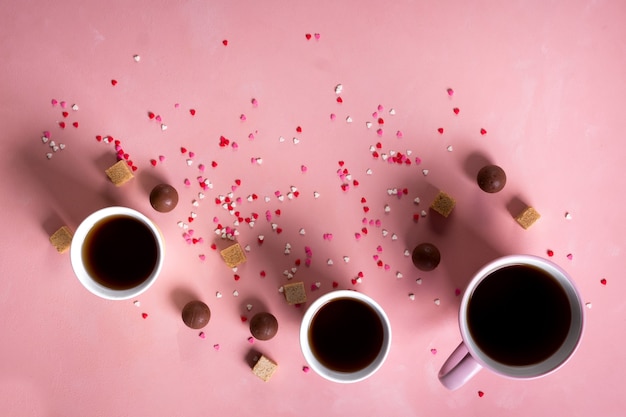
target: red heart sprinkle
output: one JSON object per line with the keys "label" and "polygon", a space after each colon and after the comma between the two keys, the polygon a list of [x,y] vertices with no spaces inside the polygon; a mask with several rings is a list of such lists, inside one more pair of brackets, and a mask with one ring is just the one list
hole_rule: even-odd
{"label": "red heart sprinkle", "polygon": [[363,278],[364,276],[363,272],[358,272],[357,276],[360,278]]}
{"label": "red heart sprinkle", "polygon": [[61,128],[65,128],[66,124],[65,126],[65,122],[62,122],[62,121],[58,123]]}
{"label": "red heart sprinkle", "polygon": [[555,254],[554,253],[552,250],[548,249],[547,252],[546,252],[549,257],[551,257]]}
{"label": "red heart sprinkle", "polygon": [[603,277],[600,281],[600,282],[602,285],[606,285],[607,284],[607,280],[604,278]]}
{"label": "red heart sprinkle", "polygon": [[137,166],[133,165],[131,167],[132,171],[137,171]]}
{"label": "red heart sprinkle", "polygon": [[479,397],[483,397],[484,396],[484,392],[480,391],[478,391],[478,395]]}
{"label": "red heart sprinkle", "polygon": [[63,117],[66,118],[70,115],[69,114],[67,111],[63,111],[62,114]]}
{"label": "red heart sprinkle", "polygon": [[182,154],[187,153],[187,149],[185,147],[181,147],[180,149]]}
{"label": "red heart sprinkle", "polygon": [[306,33],[305,36],[306,39],[309,40],[311,39],[312,35],[310,33]]}
{"label": "red heart sprinkle", "polygon": [[377,149],[381,149],[382,148],[382,144],[379,142],[377,142],[376,145],[375,145]]}
{"label": "red heart sprinkle", "polygon": [[235,183],[239,186],[241,185],[241,180],[239,179],[235,179]]}
{"label": "red heart sprinkle", "polygon": [[361,203],[364,204],[367,202],[366,198],[364,197],[361,198]]}
{"label": "red heart sprinkle", "polygon": [[344,161],[339,161],[338,164],[339,162],[339,166],[343,167],[344,165]]}
{"label": "red heart sprinkle", "polygon": [[145,319],[149,316],[148,315],[147,313],[142,313],[142,318]]}
{"label": "red heart sprinkle", "polygon": [[444,129],[443,128],[439,128],[437,129],[440,134],[443,134],[444,133]]}
{"label": "red heart sprinkle", "polygon": [[297,126],[296,129],[297,132],[300,133],[302,132],[302,128],[299,126]]}
{"label": "red heart sprinkle", "polygon": [[352,284],[355,285],[357,284],[357,280],[353,278],[354,279],[351,279]]}
{"label": "red heart sprinkle", "polygon": [[241,320],[243,323],[247,322],[248,319],[246,318],[248,317],[242,316],[241,315]]}
{"label": "red heart sprinkle", "polygon": [[384,119],[382,118],[378,118],[378,124],[380,124],[380,125],[384,124]]}
{"label": "red heart sprinkle", "polygon": [[283,233],[282,232],[282,228],[278,227],[276,230],[277,234]]}
{"label": "red heart sprinkle", "polygon": [[234,276],[234,280],[236,281],[240,280],[240,276],[236,274]]}
{"label": "red heart sprinkle", "polygon": [[155,118],[155,114],[153,112],[149,111],[148,114],[149,119],[153,119]]}
{"label": "red heart sprinkle", "polygon": [[333,288],[337,288],[339,286],[338,282],[334,281],[333,280],[332,286]]}
{"label": "red heart sprinkle", "polygon": [[100,142],[102,141],[102,136],[100,135],[96,135],[96,139],[99,143]]}
{"label": "red heart sprinkle", "polygon": [[79,127],[79,123],[77,122],[73,122],[72,126],[73,125],[76,129],[77,128]]}
{"label": "red heart sprinkle", "polygon": [[196,110],[194,109],[190,109],[189,111],[192,116],[194,116],[196,114]]}
{"label": "red heart sprinkle", "polygon": [[364,208],[363,206],[363,210],[365,213],[369,212],[370,208],[369,210],[369,207],[365,206]]}
{"label": "red heart sprinkle", "polygon": [[211,161],[213,162],[211,164],[213,168],[216,168],[218,165],[219,164],[215,161]]}
{"label": "red heart sprinkle", "polygon": [[150,162],[152,166],[156,166],[157,165],[157,161],[155,159],[151,159]]}
{"label": "red heart sprinkle", "polygon": [[459,110],[460,112],[459,108],[455,107],[454,109],[453,107],[453,111],[455,114],[459,114]]}
{"label": "red heart sprinkle", "polygon": [[278,210],[275,210],[275,214],[278,216],[282,215],[281,214],[281,210],[280,209],[276,209]]}
{"label": "red heart sprinkle", "polygon": [[228,44],[228,40],[224,39],[222,42],[224,46],[227,46]]}
{"label": "red heart sprinkle", "polygon": [[481,128],[480,131],[481,135],[484,135],[488,132],[483,128]]}
{"label": "red heart sprinkle", "polygon": [[114,79],[113,80],[112,78],[111,83],[113,86],[117,85],[118,81]]}
{"label": "red heart sprinkle", "polygon": [[336,101],[339,103],[343,103],[343,99],[341,97],[337,97]]}
{"label": "red heart sprinkle", "polygon": [[260,275],[262,278],[266,277],[266,272],[264,271],[260,271]]}

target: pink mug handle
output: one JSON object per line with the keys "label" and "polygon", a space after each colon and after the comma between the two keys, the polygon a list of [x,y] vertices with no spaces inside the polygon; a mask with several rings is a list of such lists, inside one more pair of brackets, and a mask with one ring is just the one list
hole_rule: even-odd
{"label": "pink mug handle", "polygon": [[451,390],[455,390],[463,385],[483,368],[470,354],[464,342],[461,342],[459,345],[446,361],[443,365],[438,375],[440,382],[447,388]]}

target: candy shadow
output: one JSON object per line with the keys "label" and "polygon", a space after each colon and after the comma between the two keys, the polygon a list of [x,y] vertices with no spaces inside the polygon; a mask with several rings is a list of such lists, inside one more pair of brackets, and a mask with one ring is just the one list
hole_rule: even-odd
{"label": "candy shadow", "polygon": [[184,307],[188,302],[196,300],[201,300],[197,293],[188,288],[182,287],[175,287],[170,293],[170,303],[174,310],[179,314],[181,314]]}
{"label": "candy shadow", "polygon": [[479,151],[474,151],[467,156],[463,165],[464,171],[466,175],[472,182],[476,182],[477,175],[481,168],[487,165],[493,164],[490,158],[485,155]]}
{"label": "candy shadow", "polygon": [[507,203],[506,208],[509,213],[513,218],[517,217],[520,213],[528,207],[528,206],[524,199],[519,196],[515,196]]}

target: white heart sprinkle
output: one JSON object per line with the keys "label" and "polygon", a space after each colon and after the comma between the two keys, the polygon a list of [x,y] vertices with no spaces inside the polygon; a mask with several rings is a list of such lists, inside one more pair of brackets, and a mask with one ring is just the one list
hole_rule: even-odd
{"label": "white heart sprinkle", "polygon": [[162,124],[161,125],[161,130],[163,131],[167,130],[168,127],[166,126],[168,125]]}
{"label": "white heart sprinkle", "polygon": [[46,136],[42,136],[41,139],[44,144],[48,142],[49,139]]}
{"label": "white heart sprinkle", "polygon": [[53,155],[52,153],[47,153],[46,155],[47,159],[51,159]]}
{"label": "white heart sprinkle", "polygon": [[293,143],[297,145],[298,143],[299,145],[300,141],[298,138],[294,137],[293,139]]}
{"label": "white heart sprinkle", "polygon": [[337,84],[335,88],[335,92],[336,94],[340,94],[343,90],[343,85],[341,84]]}
{"label": "white heart sprinkle", "polygon": [[344,256],[343,259],[345,263],[348,263],[350,260],[351,259],[347,256]]}
{"label": "white heart sprinkle", "polygon": [[417,197],[413,200],[414,202],[414,204],[418,205],[420,202],[421,201],[419,197]]}
{"label": "white heart sprinkle", "polygon": [[332,259],[328,259],[327,261],[327,265],[332,266],[334,263]]}
{"label": "white heart sprinkle", "polygon": [[367,123],[366,121],[366,126],[368,129],[372,127],[372,123],[368,121]]}
{"label": "white heart sprinkle", "polygon": [[422,280],[421,278],[417,278],[416,281],[417,284],[420,285],[422,284]]}
{"label": "white heart sprinkle", "polygon": [[239,296],[239,292],[236,290],[233,291],[233,296],[235,297]]}
{"label": "white heart sprinkle", "polygon": [[73,104],[71,107],[73,111],[77,111],[79,110],[79,106],[77,104]]}
{"label": "white heart sprinkle", "polygon": [[353,121],[353,120],[349,115],[346,119],[347,124],[348,123],[352,123]]}
{"label": "white heart sprinkle", "polygon": [[367,169],[366,172],[367,175],[370,175],[374,172],[370,169]]}
{"label": "white heart sprinkle", "polygon": [[425,170],[422,170],[423,175],[426,176],[428,175],[429,171],[428,169],[423,169]]}
{"label": "white heart sprinkle", "polygon": [[216,291],[216,298],[222,298],[222,293],[218,291],[217,293]]}
{"label": "white heart sprinkle", "polygon": [[58,145],[60,150],[64,150],[66,146],[65,144],[61,143]]}
{"label": "white heart sprinkle", "polygon": [[438,298],[434,299],[435,306],[436,305],[440,305],[440,300],[441,299]]}
{"label": "white heart sprinkle", "polygon": [[133,58],[135,62],[140,62],[141,58],[139,55],[134,55]]}

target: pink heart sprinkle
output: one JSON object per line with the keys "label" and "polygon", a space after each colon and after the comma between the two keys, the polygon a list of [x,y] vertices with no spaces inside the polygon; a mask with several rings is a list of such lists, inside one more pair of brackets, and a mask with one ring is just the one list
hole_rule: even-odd
{"label": "pink heart sprinkle", "polygon": [[336,120],[336,115],[333,113],[330,114],[330,118],[332,121]]}
{"label": "pink heart sprinkle", "polygon": [[189,186],[191,185],[189,184],[191,184],[189,179],[185,178],[184,181],[184,185]]}
{"label": "pink heart sprinkle", "polygon": [[430,350],[433,355],[436,355],[437,353],[437,349],[433,348]]}
{"label": "pink heart sprinkle", "polygon": [[43,136],[49,139],[50,137],[50,132],[48,131],[44,131],[43,134]]}
{"label": "pink heart sprinkle", "polygon": [[321,36],[319,33],[315,33],[314,36],[316,40],[319,40]]}
{"label": "pink heart sprinkle", "polygon": [[189,153],[189,158],[193,158],[195,157],[195,153],[191,151]]}
{"label": "pink heart sprinkle", "polygon": [[403,132],[399,130],[396,133],[396,137],[398,138],[402,138],[403,136]]}
{"label": "pink heart sprinkle", "polygon": [[161,122],[162,120],[162,119],[160,115],[156,115],[155,118],[156,121]]}
{"label": "pink heart sprinkle", "polygon": [[65,109],[67,106],[67,102],[63,101],[61,101],[60,104],[61,107]]}
{"label": "pink heart sprinkle", "polygon": [[567,258],[568,260],[572,260],[573,259],[573,255],[570,253],[571,254],[567,254]]}
{"label": "pink heart sprinkle", "polygon": [[380,129],[377,129],[377,134],[378,136],[382,136],[384,132],[382,128],[378,128]]}
{"label": "pink heart sprinkle", "polygon": [[219,351],[220,349],[220,345],[218,344],[214,344],[213,347],[214,349]]}
{"label": "pink heart sprinkle", "polygon": [[55,106],[59,103],[58,102],[56,99],[52,99],[51,102],[52,105]]}
{"label": "pink heart sprinkle", "polygon": [[448,87],[447,92],[449,96],[453,96],[454,92],[455,91],[451,88],[449,88]]}
{"label": "pink heart sprinkle", "polygon": [[304,366],[303,365],[302,370],[304,373],[308,373],[310,372],[310,368],[308,366]]}
{"label": "pink heart sprinkle", "polygon": [[165,156],[161,155],[159,157],[159,161],[162,162],[165,160]]}
{"label": "pink heart sprinkle", "polygon": [[256,98],[252,98],[251,103],[253,107],[258,107],[258,100]]}
{"label": "pink heart sprinkle", "polygon": [[207,258],[206,257],[204,254],[200,254],[199,257],[200,260],[203,261]]}
{"label": "pink heart sprinkle", "polygon": [[251,336],[247,338],[247,341],[251,344],[255,343],[254,342],[254,338]]}
{"label": "pink heart sprinkle", "polygon": [[201,331],[200,333],[199,331],[199,336],[201,339],[205,339],[206,337],[205,333]]}
{"label": "pink heart sprinkle", "polygon": [[242,121],[246,121],[247,119],[247,118],[245,114],[241,114],[240,116],[240,120]]}

